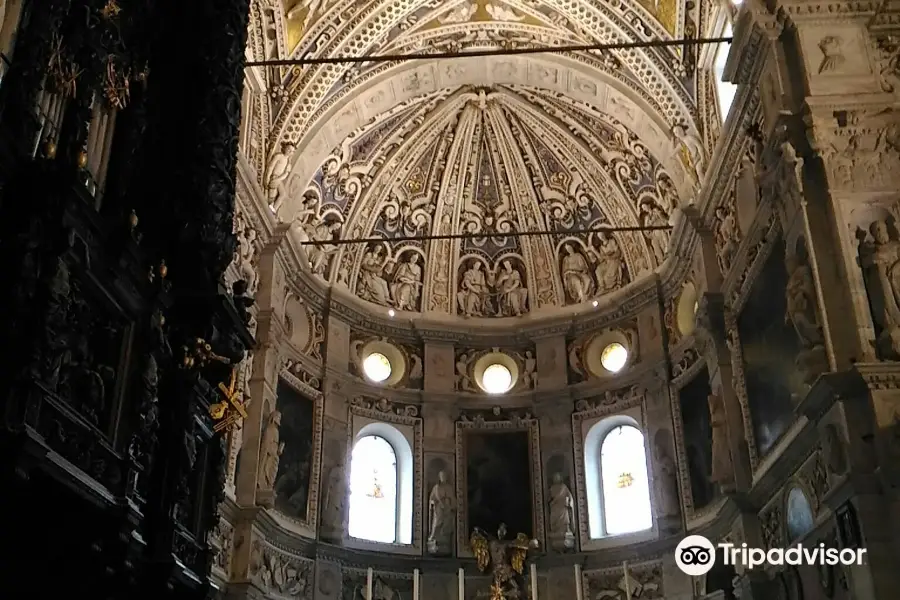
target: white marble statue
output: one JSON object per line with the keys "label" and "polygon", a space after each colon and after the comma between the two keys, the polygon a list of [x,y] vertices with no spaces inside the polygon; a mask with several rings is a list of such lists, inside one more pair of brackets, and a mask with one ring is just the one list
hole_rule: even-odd
{"label": "white marble statue", "polygon": [[383,246],[377,246],[366,251],[360,264],[360,278],[357,287],[357,293],[362,299],[382,305],[388,305],[390,300],[390,292],[384,275],[387,259]]}
{"label": "white marble statue", "polygon": [[571,243],[564,246],[565,254],[561,265],[563,284],[566,292],[575,303],[580,303],[589,299],[594,294],[594,283],[590,275],[587,260]]}
{"label": "white marble statue", "polygon": [[281,412],[274,409],[269,415],[263,435],[260,450],[260,457],[258,483],[260,489],[269,490],[273,489],[278,469],[279,460],[284,448],[284,442],[281,442],[279,430],[281,422]]}
{"label": "white marble statue", "polygon": [[499,298],[498,316],[519,316],[527,312],[527,299],[528,291],[523,284],[520,272],[514,268],[509,260],[504,260],[496,281],[496,288]]}
{"label": "white marble statue", "polygon": [[447,482],[446,472],[442,471],[438,475],[438,481],[431,489],[428,502],[430,521],[430,527],[428,541],[428,551],[432,554],[441,554],[450,553],[453,534],[455,530],[455,521],[456,501],[453,486]]}
{"label": "white marble statue", "polygon": [[415,252],[411,252],[406,261],[400,264],[395,273],[390,288],[395,307],[400,310],[413,311],[417,310],[422,288],[422,268],[419,262],[420,256]]}
{"label": "white marble statue", "polygon": [[472,317],[477,316],[485,316],[489,298],[489,293],[485,273],[481,268],[481,263],[476,260],[472,260],[460,283],[457,299],[460,311],[463,315]]}
{"label": "white marble statue", "polygon": [[570,490],[563,480],[562,474],[557,472],[553,476],[552,484],[549,490],[549,534],[551,545],[558,549],[564,549],[574,548],[574,533],[573,529],[574,517],[574,499]]}
{"label": "white marble statue", "polygon": [[598,235],[600,242],[598,248],[592,252],[597,263],[594,271],[597,285],[597,294],[602,295],[612,292],[620,288],[623,282],[623,272],[624,256],[618,243],[612,234],[604,232]]}
{"label": "white marble statue", "polygon": [[264,180],[264,185],[267,196],[267,201],[273,212],[277,214],[287,195],[287,182],[291,170],[290,159],[296,147],[290,142],[286,142],[282,144],[281,150],[273,155],[266,168]]}

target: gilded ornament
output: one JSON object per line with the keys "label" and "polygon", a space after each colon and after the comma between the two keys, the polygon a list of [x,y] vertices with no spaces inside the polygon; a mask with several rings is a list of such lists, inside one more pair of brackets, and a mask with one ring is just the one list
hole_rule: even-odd
{"label": "gilded ornament", "polygon": [[505,540],[507,531],[505,523],[500,523],[496,539],[491,539],[487,533],[478,528],[473,529],[470,539],[470,547],[476,558],[479,570],[483,572],[490,566],[492,571],[492,582],[490,590],[490,600],[503,600],[519,598],[523,597],[520,584],[517,580],[524,572],[524,563],[528,551],[540,547],[537,539],[529,539],[525,533],[519,533],[514,540]]}
{"label": "gilded ornament", "polygon": [[122,9],[115,0],[108,0],[104,7],[101,10],[101,15],[105,20],[109,20],[114,18],[119,15]]}
{"label": "gilded ornament", "polygon": [[57,151],[57,145],[53,142],[48,140],[44,146],[44,153],[45,157],[50,158],[50,159],[55,158]]}
{"label": "gilded ornament", "polygon": [[77,157],[77,165],[79,169],[83,169],[87,166],[88,162],[88,154],[84,151],[80,151]]}
{"label": "gilded ornament", "polygon": [[217,422],[214,426],[214,432],[229,431],[240,427],[240,423],[247,415],[245,408],[239,397],[240,395],[237,389],[237,370],[234,366],[231,371],[229,382],[227,386],[223,383],[218,383],[218,389],[223,393],[223,400],[213,404],[209,407],[209,414]]}

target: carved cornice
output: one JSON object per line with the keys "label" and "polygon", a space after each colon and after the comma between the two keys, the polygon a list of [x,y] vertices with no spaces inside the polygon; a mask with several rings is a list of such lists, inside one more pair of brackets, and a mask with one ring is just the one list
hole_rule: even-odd
{"label": "carved cornice", "polygon": [[893,390],[900,389],[900,363],[892,362],[882,362],[880,363],[858,363],[854,365],[855,370],[859,373],[866,385],[872,390]]}
{"label": "carved cornice", "polygon": [[779,0],[779,11],[785,13],[794,23],[829,23],[855,21],[866,25],[877,13],[883,0],[824,1],[792,0]]}

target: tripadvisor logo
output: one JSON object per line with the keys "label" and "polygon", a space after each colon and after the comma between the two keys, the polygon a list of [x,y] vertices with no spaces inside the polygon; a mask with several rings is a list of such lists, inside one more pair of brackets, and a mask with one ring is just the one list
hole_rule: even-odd
{"label": "tripadvisor logo", "polygon": [[780,566],[785,565],[863,565],[866,549],[849,549],[828,548],[824,544],[808,547],[799,544],[788,548],[761,549],[749,547],[745,543],[739,546],[729,543],[721,543],[715,546],[707,538],[697,535],[685,537],[675,549],[675,561],[680,570],[690,576],[699,576],[707,574],[720,558],[725,565],[740,566],[751,569],[764,565]]}

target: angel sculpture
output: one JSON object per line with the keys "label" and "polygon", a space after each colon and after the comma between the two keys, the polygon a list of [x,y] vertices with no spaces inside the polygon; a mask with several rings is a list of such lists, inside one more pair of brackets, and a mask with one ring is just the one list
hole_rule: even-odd
{"label": "angel sculpture", "polygon": [[536,539],[529,539],[525,534],[519,533],[514,540],[505,540],[507,530],[504,522],[499,525],[496,540],[480,529],[476,527],[470,537],[470,546],[477,560],[477,564],[480,571],[485,572],[488,566],[491,566],[493,579],[490,594],[490,600],[515,600],[521,598],[520,585],[516,578],[524,573],[524,563],[528,550],[537,548],[539,543]]}

